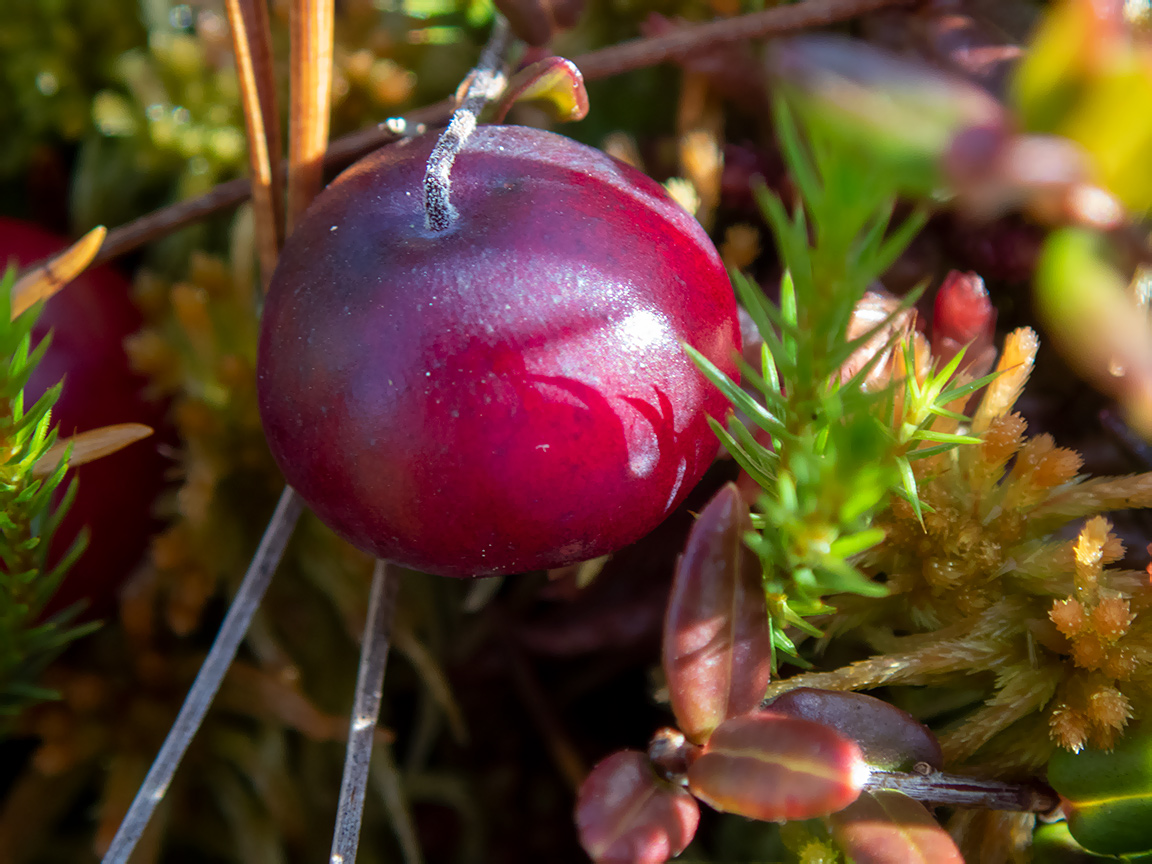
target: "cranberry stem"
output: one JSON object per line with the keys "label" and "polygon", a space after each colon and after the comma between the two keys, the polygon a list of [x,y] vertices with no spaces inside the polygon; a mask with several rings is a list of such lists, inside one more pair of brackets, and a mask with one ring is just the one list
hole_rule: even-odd
{"label": "cranberry stem", "polygon": [[178,766],[194,735],[201,724],[244,637],[282,555],[304,505],[291,487],[286,487],[246,573],[235,595],[215,640],[160,750],[103,859],[101,864],[126,864],[156,808],[163,798]]}
{"label": "cranberry stem", "polygon": [[507,82],[502,68],[504,52],[510,40],[508,23],[502,15],[497,15],[492,32],[477,65],[470,74],[461,104],[453,114],[447,127],[438,140],[428,160],[423,183],[426,228],[435,232],[447,231],[457,216],[450,200],[451,170],[455,160],[476,127],[478,116],[488,102],[499,95]]}
{"label": "cranberry stem", "polygon": [[356,858],[371,757],[378,718],[400,577],[400,570],[378,559],[374,569],[367,620],[363,639],[340,794],[330,859],[331,864],[351,864]]}
{"label": "cranberry stem", "polygon": [[1060,802],[1054,790],[1040,783],[1011,783],[990,779],[950,774],[936,771],[921,763],[924,772],[914,770],[910,773],[874,771],[864,785],[866,791],[894,790],[925,803],[970,808],[1042,813],[1052,811]]}

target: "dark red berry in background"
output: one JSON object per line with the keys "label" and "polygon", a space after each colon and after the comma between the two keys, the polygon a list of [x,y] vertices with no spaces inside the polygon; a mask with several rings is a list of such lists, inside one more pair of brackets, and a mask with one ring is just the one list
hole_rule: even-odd
{"label": "dark red berry in background", "polygon": [[480,127],[452,168],[451,200],[458,216],[449,229],[437,234],[425,228],[422,176],[436,137],[426,136],[384,149],[349,169],[318,198],[285,248],[266,300],[258,358],[259,401],[269,444],[287,479],[325,522],[362,549],[414,568],[445,575],[472,576],[553,567],[606,553],[637,539],[658,524],[698,480],[718,450],[706,416],[724,416],[728,403],[687,358],[681,343],[689,343],[733,377],[739,341],[735,303],[725,270],[704,231],[653,180],[597,151],[551,133],[520,127]]}
{"label": "dark red berry in background", "polygon": [[[162,408],[142,398],[143,380],[131,372],[121,343],[142,324],[126,279],[107,267],[86,272],[48,301],[32,334],[35,341],[53,331],[52,343],[30,380],[24,396],[27,405],[40,397],[46,390],[64,378],[64,389],[52,413],[61,437],[115,423],[138,422],[157,428],[162,418]],[[50,562],[68,550],[82,526],[90,528],[89,545],[52,598],[47,615],[85,599],[90,604],[86,616],[108,613],[120,585],[140,559],[153,529],[151,507],[160,490],[167,461],[159,454],[154,437],[135,443],[119,452],[75,469],[79,487],[76,499],[55,537]],[[29,224],[0,217],[0,267],[31,265],[63,250],[68,242]]]}

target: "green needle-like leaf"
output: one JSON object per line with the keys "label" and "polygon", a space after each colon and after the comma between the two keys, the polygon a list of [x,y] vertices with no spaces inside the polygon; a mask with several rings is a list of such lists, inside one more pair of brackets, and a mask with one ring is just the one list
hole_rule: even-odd
{"label": "green needle-like leaf", "polygon": [[[85,548],[86,537],[82,534],[54,566],[48,567],[51,539],[76,495],[74,481],[59,495],[67,469],[68,454],[46,477],[36,474],[38,464],[58,437],[52,423],[52,408],[61,394],[62,383],[50,388],[29,406],[23,390],[50,345],[48,336],[34,344],[30,335],[41,306],[35,306],[13,320],[10,316],[13,275],[11,270],[0,282],[0,344],[7,350],[0,366],[0,452],[7,454],[0,466],[0,715],[15,719],[26,706],[56,695],[37,683],[44,668],[67,645],[93,630],[97,625],[69,626],[76,609],[41,622],[40,617],[63,577]],[[6,731],[0,723],[0,736]]]}

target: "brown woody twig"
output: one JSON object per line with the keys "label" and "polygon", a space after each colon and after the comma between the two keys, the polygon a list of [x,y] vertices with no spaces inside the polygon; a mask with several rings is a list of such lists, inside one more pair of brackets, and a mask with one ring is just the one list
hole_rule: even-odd
{"label": "brown woody twig", "polygon": [[1050,788],[1040,783],[1011,783],[990,779],[950,774],[933,770],[922,763],[923,771],[914,771],[909,773],[876,771],[872,773],[864,787],[867,791],[894,790],[927,804],[1009,811],[1045,813],[1054,810],[1060,803],[1058,795]]}
{"label": "brown woody twig", "polygon": [[808,0],[793,5],[772,7],[758,12],[686,26],[673,32],[656,36],[631,40],[593,51],[573,59],[587,80],[601,79],[670,61],[711,49],[746,40],[769,37],[844,21],[875,10],[896,5],[906,5],[910,0]]}

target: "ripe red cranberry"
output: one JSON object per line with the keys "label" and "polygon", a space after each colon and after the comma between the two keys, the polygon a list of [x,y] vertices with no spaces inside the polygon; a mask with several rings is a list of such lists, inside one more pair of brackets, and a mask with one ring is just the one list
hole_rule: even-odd
{"label": "ripe red cranberry", "polygon": [[451,166],[451,217],[438,223],[424,212],[425,167],[437,138],[426,136],[388,147],[349,169],[318,198],[288,242],[271,283],[263,318],[258,360],[259,405],[271,448],[288,481],[323,520],[358,547],[405,565],[443,575],[472,576],[552,567],[606,553],[641,537],[658,523],[696,483],[718,450],[706,417],[724,415],[727,401],[698,371],[681,345],[691,344],[734,378],[739,339],[735,302],[725,270],[704,231],[649,178],[601,153],[554,134],[525,127],[479,127]]}
{"label": "ripe red cranberry", "polygon": [[[160,407],[141,398],[145,382],[131,371],[121,342],[141,326],[140,315],[131,301],[129,283],[115,271],[105,267],[87,271],[48,301],[32,333],[35,341],[53,331],[51,345],[29,381],[24,397],[28,405],[63,378],[65,385],[52,413],[62,437],[114,423],[138,422],[157,428],[163,416]],[[151,437],[109,456],[75,469],[79,482],[77,497],[54,538],[49,563],[54,563],[71,545],[82,526],[90,528],[89,545],[56,592],[46,612],[50,614],[83,599],[89,601],[91,614],[107,612],[123,579],[142,556],[153,528],[151,506],[161,488],[165,462]],[[0,269],[12,263],[25,267],[64,250],[68,242],[32,225],[0,217]]]}

